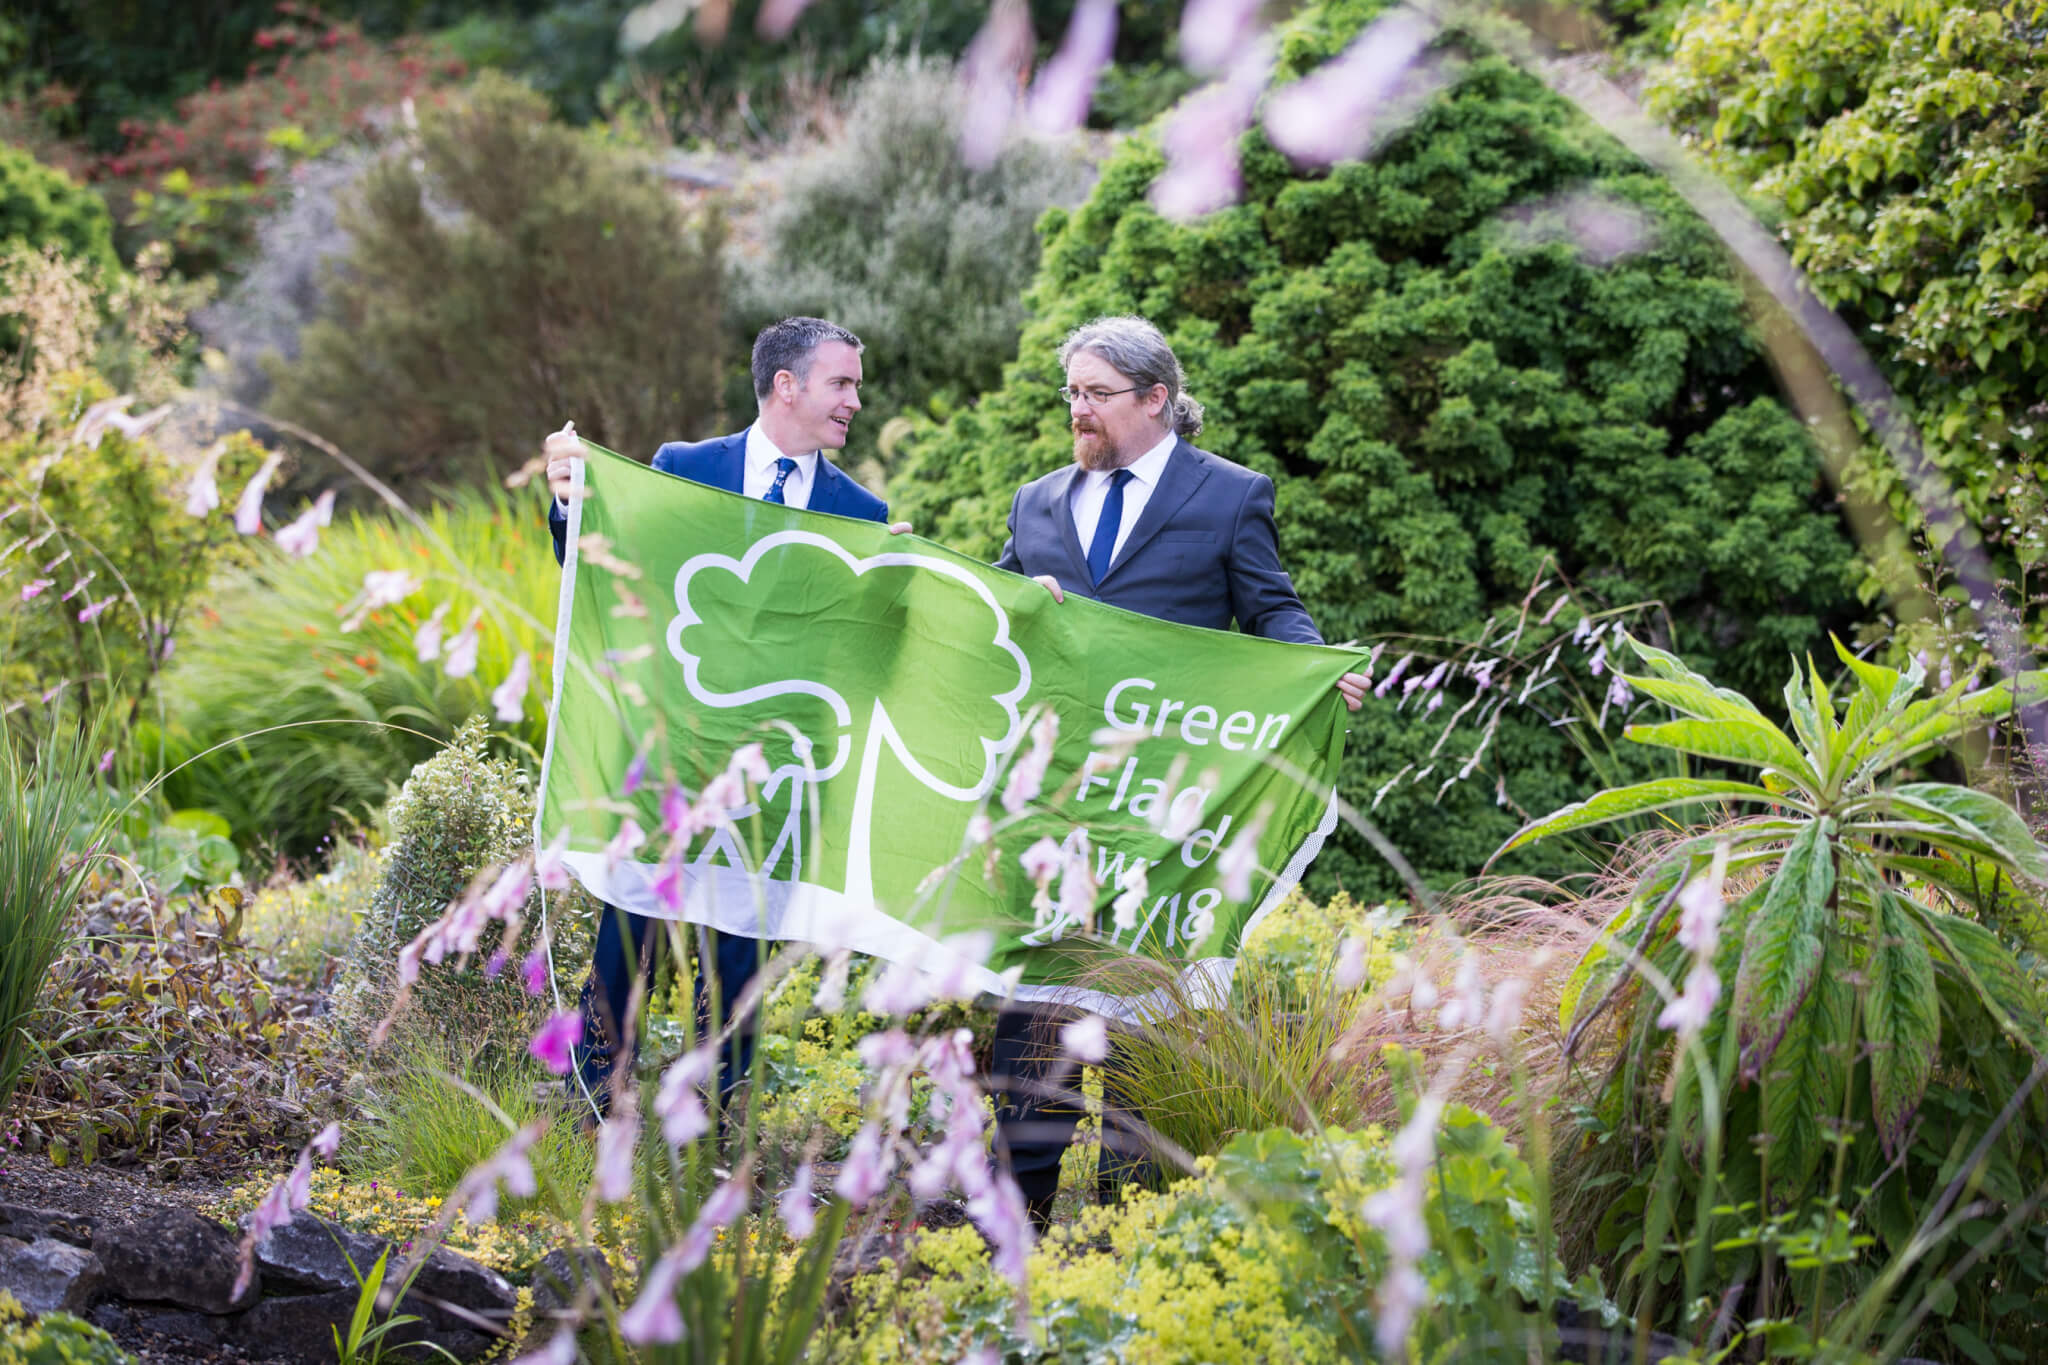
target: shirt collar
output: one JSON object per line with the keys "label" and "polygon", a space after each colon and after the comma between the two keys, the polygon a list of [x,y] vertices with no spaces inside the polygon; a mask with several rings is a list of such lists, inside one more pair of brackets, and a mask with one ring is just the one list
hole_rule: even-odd
{"label": "shirt collar", "polygon": [[[786,455],[765,433],[758,422],[749,427],[746,434],[744,459],[749,469],[766,473],[772,478],[776,470],[777,461]],[[819,451],[813,451],[786,457],[795,459],[799,471],[807,479],[813,475]]]}
{"label": "shirt collar", "polygon": [[[1169,458],[1178,444],[1179,436],[1169,431],[1161,441],[1125,468],[1133,478],[1144,483],[1149,488],[1156,488]],[[1086,479],[1096,482],[1106,482],[1113,476],[1114,470],[1087,470]]]}

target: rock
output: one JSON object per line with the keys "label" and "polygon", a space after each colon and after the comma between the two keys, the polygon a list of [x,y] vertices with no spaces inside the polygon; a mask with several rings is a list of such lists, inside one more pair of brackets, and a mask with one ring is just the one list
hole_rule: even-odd
{"label": "rock", "polygon": [[561,1312],[574,1302],[580,1289],[591,1278],[608,1293],[613,1283],[610,1265],[595,1247],[564,1247],[549,1253],[535,1266],[532,1277],[533,1309],[536,1320]]}
{"label": "rock", "polygon": [[[305,1362],[336,1362],[335,1333],[346,1339],[359,1294],[352,1289],[303,1295],[269,1295],[247,1312],[225,1320],[221,1341],[254,1358],[277,1358]],[[478,1331],[439,1326],[425,1319],[401,1325],[379,1340],[385,1352],[407,1343],[432,1342],[461,1360],[472,1360],[488,1352],[497,1339]],[[397,1316],[407,1316],[413,1305],[401,1304]]]}
{"label": "rock", "polygon": [[220,1346],[224,1326],[232,1320],[192,1311],[142,1309],[127,1314],[130,1331],[155,1335],[171,1343],[189,1347],[214,1348]]}
{"label": "rock", "polygon": [[1554,1307],[1554,1319],[1558,1327],[1557,1361],[1584,1365],[1652,1365],[1663,1360],[1689,1358],[1690,1348],[1685,1342],[1662,1333],[1649,1333],[1643,1354],[1638,1355],[1636,1335],[1628,1324],[1609,1329],[1594,1316],[1584,1313],[1574,1304],[1559,1302]]}
{"label": "rock", "polygon": [[238,1301],[231,1296],[239,1266],[238,1237],[223,1225],[185,1208],[167,1208],[140,1222],[99,1230],[92,1245],[115,1292],[127,1300],[163,1302],[211,1314],[224,1314],[252,1305],[261,1294],[260,1273]]}
{"label": "rock", "polygon": [[59,1310],[84,1316],[105,1284],[101,1263],[91,1252],[50,1237],[27,1242],[11,1237],[0,1237],[0,1289],[11,1293],[28,1311],[38,1314]]}
{"label": "rock", "polygon": [[83,1248],[91,1248],[94,1234],[94,1221],[91,1216],[68,1213],[0,1202],[0,1235],[27,1242],[48,1238]]}
{"label": "rock", "polygon": [[[257,1252],[258,1266],[269,1279],[315,1291],[345,1292],[353,1303],[358,1281],[349,1264],[366,1276],[390,1243],[346,1230],[309,1214],[300,1214],[290,1223],[274,1230]],[[430,1319],[437,1327],[480,1334],[509,1323],[516,1305],[516,1292],[503,1277],[466,1257],[441,1246],[425,1261],[401,1304],[400,1312],[414,1312]],[[394,1250],[386,1272],[395,1276],[403,1254]]]}

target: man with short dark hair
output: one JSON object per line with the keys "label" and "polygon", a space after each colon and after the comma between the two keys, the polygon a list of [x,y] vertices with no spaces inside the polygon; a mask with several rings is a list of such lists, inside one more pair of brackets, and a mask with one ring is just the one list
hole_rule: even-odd
{"label": "man with short dark hair", "polygon": [[[1036,578],[1061,602],[1068,591],[1168,621],[1220,630],[1232,625],[1249,634],[1298,643],[1324,643],[1279,560],[1271,479],[1192,445],[1202,426],[1202,406],[1187,393],[1183,368],[1159,330],[1145,318],[1101,317],[1071,332],[1058,352],[1067,383],[1057,392],[1069,413],[1076,462],[1024,485],[1014,497],[999,567]],[[997,1125],[1019,1186],[1041,1226],[1048,1218],[1078,1110],[1048,1097],[1055,1062],[1046,1046],[1048,1012],[1026,1006],[999,1014],[991,1073],[1006,1090]],[[1136,1144],[1117,1133],[1118,1095],[1106,1087],[1101,1184],[1110,1188],[1135,1165]],[[1369,681],[1348,672],[1337,684],[1349,708],[1358,710]]]}
{"label": "man with short dark hair", "polygon": [[[845,447],[852,418],[861,409],[862,342],[848,330],[821,318],[789,317],[764,328],[754,342],[751,364],[758,419],[743,432],[699,442],[673,441],[660,446],[652,462],[654,469],[764,501],[886,523],[887,505],[834,466],[824,452]],[[620,1021],[636,976],[650,986],[661,935],[650,933],[654,920],[602,907],[591,972],[581,996],[585,1041],[572,1085],[584,1089],[602,1115],[612,1066],[621,1055],[630,1064],[634,1041]],[[697,974],[699,1011],[708,1019],[707,986],[716,991],[720,1016],[724,1019],[759,966],[759,943],[753,938],[705,930],[712,952]],[[564,558],[567,524],[565,499],[580,446],[571,425],[546,439],[547,479],[556,496],[549,520],[558,562]],[[729,1089],[750,1065],[751,1037],[739,1030],[722,1056],[721,1089]]]}

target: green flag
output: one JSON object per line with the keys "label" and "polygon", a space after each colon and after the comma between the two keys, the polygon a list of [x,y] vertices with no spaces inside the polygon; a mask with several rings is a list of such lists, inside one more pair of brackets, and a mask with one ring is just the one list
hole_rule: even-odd
{"label": "green flag", "polygon": [[873,523],[802,511],[675,478],[592,446],[572,496],[536,834],[598,899],[638,914],[709,924],[722,931],[857,950],[1027,1000],[1061,1000],[1128,1017],[1132,1006],[1078,981],[1108,956],[1138,952],[1217,980],[1249,927],[1292,888],[1336,821],[1335,782],[1347,715],[1333,684],[1359,661],[1353,652],[1176,625],[1075,597],[1057,604],[1041,585]]}

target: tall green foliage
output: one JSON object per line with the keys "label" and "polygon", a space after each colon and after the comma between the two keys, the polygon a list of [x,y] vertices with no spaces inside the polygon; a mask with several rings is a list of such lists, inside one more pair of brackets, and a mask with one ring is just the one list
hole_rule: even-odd
{"label": "tall green foliage", "polygon": [[[1507,847],[1650,812],[1742,810],[1745,818],[1694,828],[1641,871],[1624,909],[1580,963],[1563,999],[1563,1023],[1577,1035],[1606,1012],[1619,1046],[1599,1092],[1599,1121],[1625,1138],[1614,1159],[1645,1153],[1674,1124],[1683,1140],[1637,1172],[1619,1225],[1640,1228],[1645,1190],[1695,1187],[1696,1171],[1678,1153],[1699,1149],[1703,1105],[1720,1112],[1724,1169],[1716,1203],[1763,1214],[1841,1207],[1876,1233],[1880,1249],[1844,1272],[1849,1284],[1870,1282],[1888,1252],[1925,1256],[1913,1271],[1923,1287],[1989,1232],[1921,1223],[1928,1194],[1965,1172],[1964,1155],[1983,1142],[1990,1159],[1969,1175],[1987,1209],[2018,1207],[2048,1186],[2038,1133],[2048,1114],[2048,1093],[2020,1085],[2048,1056],[2048,997],[2008,944],[2048,945],[2048,856],[2012,806],[1969,787],[1908,780],[1912,768],[2016,705],[2011,684],[1973,690],[1967,680],[1922,697],[1922,675],[1869,664],[1836,645],[1850,676],[1839,700],[1809,660],[1784,688],[1790,730],[1772,724],[1750,700],[1687,669],[1675,655],[1631,641],[1647,668],[1627,681],[1677,717],[1629,729],[1630,739],[1751,772],[1740,779],[1669,778],[1601,793],[1530,824]],[[1724,1094],[1703,1093],[1699,1072],[1675,1052],[1649,970],[1676,984],[1690,975],[1697,953],[1707,954],[1723,988],[1697,1037]],[[1715,948],[1683,926],[1700,911],[1679,905],[1682,886],[1707,878],[1719,849],[1732,887]],[[2015,1266],[1991,1245],[1986,1269],[1963,1284],[1987,1298]],[[1728,1208],[1688,1232],[1708,1242],[1733,1235],[1745,1219]],[[2034,1315],[2021,1283],[2018,1303],[1990,1307],[1988,1321]],[[1756,1278],[1753,1250],[1741,1250],[1723,1281]],[[1825,1274],[1800,1276],[1801,1302],[1825,1297]],[[2029,674],[2022,695],[2038,700],[2044,677]],[[1640,1243],[1652,1247],[1665,1230],[1651,1223]],[[2026,1097],[2000,1129],[1993,1115]]]}
{"label": "tall green foliage", "polygon": [[[425,513],[423,527],[379,516],[338,520],[307,560],[269,555],[218,580],[205,617],[186,633],[164,683],[172,761],[193,760],[169,777],[165,791],[174,805],[215,810],[229,819],[239,841],[302,856],[313,853],[338,820],[365,819],[472,714],[493,709],[489,696],[522,651],[532,655],[534,684],[510,738],[537,754],[543,738],[551,629],[559,578],[538,513],[494,492],[468,495]],[[446,656],[422,662],[415,639],[418,629],[442,607],[444,650],[475,611],[484,613],[474,672],[451,677]],[[369,572],[407,570],[422,582],[419,591],[343,630]]]}
{"label": "tall green foliage", "polygon": [[718,219],[689,224],[663,185],[635,161],[587,136],[550,123],[543,100],[501,78],[487,76],[462,104],[424,114],[415,155],[394,155],[366,175],[360,200],[345,217],[354,249],[333,279],[325,317],[302,332],[300,355],[278,374],[275,410],[333,441],[387,482],[412,491],[437,483],[482,481],[526,462],[544,434],[572,418],[582,433],[614,449],[651,452],[663,440],[709,434],[716,406],[718,350],[703,340],[718,333]]}
{"label": "tall green foliage", "polygon": [[[1014,488],[1072,458],[1054,351],[1066,330],[1099,313],[1141,312],[1166,331],[1209,413],[1200,444],[1275,479],[1282,558],[1326,638],[1462,637],[1493,609],[1517,603],[1551,562],[1597,603],[1663,602],[1684,648],[1707,651],[1730,676],[1752,684],[1852,611],[1853,550],[1799,423],[1781,405],[1714,237],[1653,176],[1513,65],[1454,35],[1469,58],[1458,81],[1372,161],[1298,172],[1256,131],[1243,138],[1244,202],[1188,226],[1167,223],[1144,200],[1163,158],[1152,137],[1133,138],[1112,156],[1086,205],[1046,216],[1044,254],[1017,360],[975,408],[920,436],[890,491],[900,513],[966,551],[994,558]],[[1381,814],[1398,847],[1440,873],[1473,869],[1515,822],[1469,786],[1437,806]],[[1370,794],[1407,763],[1421,765],[1439,726],[1396,715],[1387,702],[1355,720],[1344,788]],[[1565,216],[1548,207],[1571,192],[1598,193],[1614,213],[1652,226],[1648,248],[1601,266],[1571,240],[1545,240]],[[1299,74],[1335,54],[1380,5],[1354,0],[1307,9],[1284,33],[1282,76]],[[1547,727],[1503,725],[1497,752],[1534,786],[1569,791],[1568,745]],[[1375,863],[1354,849],[1321,864],[1363,895],[1394,890]]]}
{"label": "tall green foliage", "polygon": [[[1907,405],[1976,532],[2001,547],[2007,570],[2038,564],[2045,553],[2042,480],[2048,469],[2048,352],[2038,321],[2048,290],[2048,66],[2040,55],[2048,7],[2035,0],[1745,0],[1695,7],[1679,24],[1672,61],[1650,87],[1651,106],[1708,155],[1782,212],[1784,241],[1818,294],[1855,328]],[[1888,507],[1902,526],[1918,527],[1920,512],[1891,463],[1872,450],[1855,472],[1854,487]]]}
{"label": "tall green foliage", "polygon": [[0,1111],[4,1109],[36,1050],[32,1032],[50,967],[67,941],[66,921],[92,867],[86,856],[113,827],[114,808],[99,796],[91,747],[99,732],[59,720],[39,740],[22,735],[12,726],[0,727]]}
{"label": "tall green foliage", "polygon": [[[736,256],[728,310],[739,355],[761,326],[792,313],[829,317],[855,331],[866,345],[860,449],[874,449],[884,426],[898,413],[957,404],[997,383],[1024,319],[1023,293],[1039,262],[1035,222],[1047,206],[1078,201],[1089,180],[1076,148],[1019,138],[986,171],[967,168],[957,154],[962,115],[952,68],[932,60],[880,62],[859,80],[841,132],[798,160],[765,218],[762,249]],[[732,405],[743,412],[753,406],[750,380]]]}

